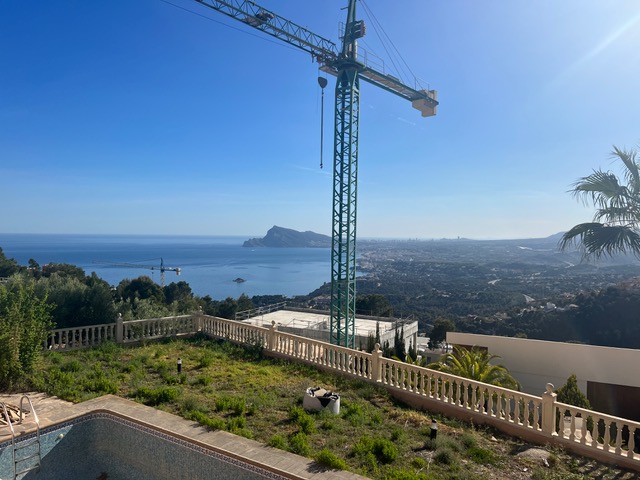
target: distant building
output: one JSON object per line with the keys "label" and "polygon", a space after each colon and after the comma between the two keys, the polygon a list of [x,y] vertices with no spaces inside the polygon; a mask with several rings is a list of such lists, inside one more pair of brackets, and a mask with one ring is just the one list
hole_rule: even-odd
{"label": "distant building", "polygon": [[486,348],[490,354],[501,356],[498,362],[506,367],[513,376],[521,383],[523,392],[539,396],[544,391],[546,383],[552,383],[556,389],[564,385],[570,375],[575,374],[581,391],[586,394],[594,410],[620,417],[640,421],[640,377],[635,369],[640,363],[640,350],[527,339],[452,332],[447,332],[447,342],[457,346]]}
{"label": "distant building", "polygon": [[[270,327],[274,321],[279,331],[288,332],[293,334],[326,342],[330,342],[330,317],[328,312],[316,310],[287,307],[271,312],[267,307],[264,311],[269,313],[263,313],[258,309],[254,311],[253,316],[241,321],[259,326]],[[411,320],[395,319],[387,317],[378,317],[359,315],[355,318],[355,345],[357,349],[366,348],[370,335],[375,337],[377,325],[379,326],[381,345],[382,347],[387,341],[392,348],[395,343],[395,335],[396,329],[403,332],[406,349],[417,344],[418,322]]]}

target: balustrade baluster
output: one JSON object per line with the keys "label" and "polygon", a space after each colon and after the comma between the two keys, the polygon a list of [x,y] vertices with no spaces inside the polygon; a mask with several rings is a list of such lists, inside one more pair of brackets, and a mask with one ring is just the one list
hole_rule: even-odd
{"label": "balustrade baluster", "polygon": [[582,414],[581,435],[580,443],[584,445],[586,445],[586,440],[588,429],[588,422],[589,416],[585,414]]}
{"label": "balustrade baluster", "polygon": [[615,444],[616,448],[615,449],[615,453],[620,456],[622,449],[622,435],[623,425],[616,423],[616,429],[617,431]]}
{"label": "balustrade baluster", "polygon": [[610,450],[610,443],[611,439],[610,436],[611,422],[608,422],[604,419],[603,418],[604,428],[605,428],[603,444],[604,451],[609,452]]}
{"label": "balustrade baluster", "polygon": [[630,458],[634,458],[635,442],[635,436],[636,428],[629,425],[628,428],[629,434],[629,438],[627,444],[627,457]]}
{"label": "balustrade baluster", "polygon": [[569,419],[570,417],[569,426],[569,440],[573,442],[575,442],[576,438],[576,413],[569,410]]}

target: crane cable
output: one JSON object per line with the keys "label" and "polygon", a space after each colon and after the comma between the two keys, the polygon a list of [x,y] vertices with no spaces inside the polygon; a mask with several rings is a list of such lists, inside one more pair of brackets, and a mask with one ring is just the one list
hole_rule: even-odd
{"label": "crane cable", "polygon": [[[364,0],[359,0],[365,13],[370,20],[374,30],[388,57],[399,78],[402,78],[402,73],[406,76],[416,78],[407,63],[402,56],[387,33],[385,31],[381,24]],[[401,64],[399,67],[394,60],[394,56],[405,66],[409,73],[407,74]],[[387,48],[387,44],[391,46],[392,52]]]}
{"label": "crane cable", "polygon": [[320,168],[323,169],[323,153],[324,121],[324,89],[327,85],[328,81],[325,77],[318,77],[318,83],[321,88],[322,93],[321,100],[321,127],[320,150]]}

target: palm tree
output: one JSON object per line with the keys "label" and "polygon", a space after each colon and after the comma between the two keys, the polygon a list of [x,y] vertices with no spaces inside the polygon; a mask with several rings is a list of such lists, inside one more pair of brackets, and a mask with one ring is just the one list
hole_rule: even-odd
{"label": "palm tree", "polygon": [[623,182],[614,174],[608,171],[596,170],[588,176],[581,178],[572,185],[571,193],[586,204],[592,203],[596,209],[592,222],[579,224],[564,233],[559,243],[560,250],[564,250],[575,244],[582,249],[585,257],[611,256],[615,253],[631,253],[640,258],[640,164],[636,161],[637,150],[624,150],[614,146],[612,157],[622,162],[624,169],[624,177]]}
{"label": "palm tree", "polygon": [[470,349],[454,346],[452,353],[444,353],[437,362],[429,364],[428,368],[450,374],[471,379],[480,382],[515,390],[519,390],[520,386],[519,382],[511,376],[507,368],[502,365],[492,365],[490,360],[502,358],[496,355],[490,355],[487,350],[476,347]]}

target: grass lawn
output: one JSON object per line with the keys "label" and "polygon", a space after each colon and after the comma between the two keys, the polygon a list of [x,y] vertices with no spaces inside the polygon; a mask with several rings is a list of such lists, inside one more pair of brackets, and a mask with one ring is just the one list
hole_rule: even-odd
{"label": "grass lawn", "polygon": [[[565,480],[594,478],[625,479],[637,478],[635,474],[618,470],[558,451],[551,451],[546,468],[539,459],[524,458],[515,454],[531,446],[488,429],[480,428],[414,410],[397,403],[385,390],[369,383],[320,372],[312,366],[263,358],[260,348],[245,348],[226,342],[197,337],[190,339],[169,340],[136,347],[122,347],[109,343],[93,349],[68,352],[45,352],[33,385],[37,389],[70,401],[78,402],[108,393],[131,399],[198,422],[212,429],[223,429],[293,453],[313,458],[325,466],[347,470],[375,479],[510,479]],[[339,416],[328,412],[308,413],[301,407],[306,388],[317,386],[340,394],[341,410]],[[436,442],[429,440],[431,418],[437,418],[440,428]],[[182,358],[182,373],[177,372],[177,359]]]}

